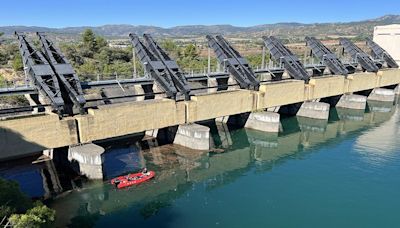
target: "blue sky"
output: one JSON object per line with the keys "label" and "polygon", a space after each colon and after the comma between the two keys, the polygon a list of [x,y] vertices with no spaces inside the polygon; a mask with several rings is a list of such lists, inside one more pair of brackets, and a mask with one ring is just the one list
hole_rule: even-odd
{"label": "blue sky", "polygon": [[377,1],[380,7],[368,0],[361,1],[341,0],[328,1],[324,0],[295,1],[285,0],[264,1],[260,0],[207,0],[189,1],[169,0],[159,1],[143,0],[139,1],[133,0],[64,0],[1,0],[0,26],[11,25],[20,25],[56,27],[81,26],[85,25],[94,26],[112,24],[155,25],[155,26],[168,27],[179,25],[187,25],[202,24],[206,25],[219,24],[230,24],[238,26],[247,26],[280,22],[301,22],[305,23],[324,22],[347,22],[375,18],[387,14],[400,14],[400,0],[383,0]]}

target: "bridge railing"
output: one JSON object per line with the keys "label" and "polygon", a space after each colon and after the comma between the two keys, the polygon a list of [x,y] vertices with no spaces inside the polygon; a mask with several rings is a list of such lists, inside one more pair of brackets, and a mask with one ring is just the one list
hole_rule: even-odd
{"label": "bridge railing", "polygon": [[141,78],[144,76],[142,75],[134,75],[134,73],[133,72],[129,74],[128,73],[120,74],[116,73],[103,74],[105,73],[91,74],[84,74],[79,76],[81,81],[98,81],[115,80],[132,79],[137,78]]}

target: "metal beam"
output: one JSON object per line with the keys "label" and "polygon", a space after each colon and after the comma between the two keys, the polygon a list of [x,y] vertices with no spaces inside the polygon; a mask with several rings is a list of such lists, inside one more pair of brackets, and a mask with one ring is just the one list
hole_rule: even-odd
{"label": "metal beam", "polygon": [[207,37],[209,47],[213,49],[215,53],[220,64],[223,64],[238,83],[242,89],[249,89],[258,90],[260,83],[248,63],[246,59],[241,56],[240,53],[235,50],[223,37],[219,35],[215,37],[207,34],[206,39]]}
{"label": "metal beam", "polygon": [[184,94],[185,98],[185,100],[189,100],[190,98],[190,87],[185,77],[181,71],[177,63],[172,59],[169,56],[153,39],[150,34],[144,34],[143,36],[147,44],[150,49],[155,55],[164,65],[171,78],[172,79],[175,86],[180,93]]}
{"label": "metal beam", "polygon": [[19,95],[32,94],[36,94],[38,93],[36,89],[37,88],[31,87],[15,87],[13,88],[0,88],[0,96],[10,96]]}
{"label": "metal beam", "polygon": [[268,37],[264,36],[263,38],[265,45],[268,49],[270,52],[272,58],[283,66],[291,77],[295,79],[303,80],[307,82],[309,81],[309,76],[305,68],[298,58],[288,49],[284,46],[280,40],[272,36]]}
{"label": "metal beam", "polygon": [[101,88],[113,87],[121,85],[153,85],[154,81],[152,79],[144,78],[136,78],[134,79],[129,79],[113,80],[93,81],[87,81],[81,82],[81,85],[82,89]]}
{"label": "metal beam", "polygon": [[377,65],[375,63],[370,57],[370,56],[363,51],[357,46],[348,39],[346,38],[340,38],[340,45],[343,46],[345,52],[349,54],[358,64],[360,64],[363,69],[364,70],[370,72],[377,72],[379,69]]}
{"label": "metal beam", "polygon": [[79,79],[73,68],[69,62],[61,52],[59,48],[54,45],[50,40],[48,40],[45,34],[37,32],[38,37],[42,47],[42,51],[47,60],[56,74],[60,82],[67,94],[62,94],[65,101],[69,100],[73,103],[80,108],[81,113],[84,112],[83,108],[86,102],[84,96]]}
{"label": "metal beam", "polygon": [[64,105],[64,101],[61,95],[59,83],[56,75],[48,62],[41,52],[36,50],[26,39],[25,35],[15,32],[15,36],[16,36],[19,42],[19,48],[20,52],[23,62],[24,66],[25,74],[31,78],[35,86],[40,93],[48,99],[50,100],[53,110],[57,110],[60,115],[63,111]]}
{"label": "metal beam", "polygon": [[347,76],[348,72],[346,68],[336,55],[332,52],[324,45],[318,40],[314,37],[305,37],[306,43],[306,45],[310,47],[314,56],[319,59],[322,64],[326,65],[333,74],[342,75],[343,75]]}
{"label": "metal beam", "polygon": [[382,60],[386,62],[387,66],[390,68],[399,68],[399,66],[389,53],[386,51],[371,39],[369,38],[367,38],[366,42],[368,47],[370,48],[372,52],[372,56],[376,59]]}
{"label": "metal beam", "polygon": [[129,35],[132,44],[140,61],[143,65],[145,70],[150,77],[155,80],[158,85],[165,91],[168,98],[176,99],[178,91],[177,90],[169,72],[168,71],[161,60],[147,47],[142,43],[137,35],[131,33]]}

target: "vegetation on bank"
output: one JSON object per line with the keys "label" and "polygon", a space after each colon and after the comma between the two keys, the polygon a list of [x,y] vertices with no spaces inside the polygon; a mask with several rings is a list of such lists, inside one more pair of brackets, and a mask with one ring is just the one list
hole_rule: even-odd
{"label": "vegetation on bank", "polygon": [[4,226],[7,224],[17,228],[24,228],[28,227],[32,228],[41,227],[50,227],[52,223],[55,219],[55,211],[51,209],[44,205],[39,201],[32,202],[30,198],[20,191],[18,183],[0,178],[0,226]]}
{"label": "vegetation on bank", "polygon": [[[130,46],[122,48],[109,46],[104,38],[93,33],[93,31],[87,28],[82,35],[80,43],[62,43],[60,48],[73,65],[81,77],[95,77],[97,74],[102,75],[109,75],[114,74],[126,76],[132,75],[134,70],[133,55],[133,50]],[[204,69],[207,65],[207,58],[201,57],[199,48],[194,44],[190,44],[183,46],[179,46],[172,40],[168,39],[160,41],[160,44],[171,57],[176,60],[182,69]],[[142,65],[136,57],[137,74],[140,75],[144,74]],[[216,66],[216,61],[214,58],[212,65]]]}
{"label": "vegetation on bank", "polygon": [[[86,80],[96,80],[98,76],[102,79],[113,77],[132,77],[134,70],[134,66],[136,66],[138,76],[144,76],[143,68],[137,57],[133,63],[133,50],[129,42],[122,41],[116,45],[110,45],[108,41],[103,37],[96,34],[90,29],[86,29],[77,40],[67,42],[63,41],[58,44],[61,50],[74,67],[81,79]],[[162,47],[178,64],[183,71],[187,73],[193,72],[197,73],[205,71],[208,65],[207,44],[202,41],[188,40],[184,41],[177,39],[158,39],[157,41]],[[264,43],[260,40],[249,40],[235,39],[232,42],[235,47],[248,61],[253,68],[257,68],[261,66],[262,60],[262,55],[261,50]],[[0,48],[0,66],[6,66],[20,72],[19,74],[23,76],[23,66],[17,45],[14,41],[10,43],[3,43]],[[305,45],[291,45],[290,47],[293,52],[301,56],[305,53]],[[211,67],[212,71],[216,70],[218,64],[213,52],[211,50]],[[362,35],[352,38],[353,41],[364,40],[366,35]],[[284,37],[281,37],[284,44],[294,42]],[[338,45],[332,45],[331,50],[336,51]],[[270,56],[266,54],[265,64],[267,64]],[[38,44],[37,40],[33,40],[33,44],[40,48]],[[338,38],[331,37],[326,39],[334,40]],[[5,83],[0,79],[0,86]]]}
{"label": "vegetation on bank", "polygon": [[[90,79],[95,80],[97,76],[104,77],[113,75],[113,77],[117,76],[125,77],[133,75],[134,70],[133,55],[133,50],[131,46],[122,47],[114,47],[110,46],[105,38],[95,34],[92,30],[88,29],[82,33],[80,39],[76,42],[61,42],[59,45],[61,50],[74,67],[80,77],[84,80]],[[188,73],[195,72],[201,72],[207,69],[208,64],[207,49],[204,45],[198,45],[194,43],[180,43],[171,39],[164,39],[157,41],[169,55],[176,61],[183,71]],[[0,65],[11,67],[22,75],[23,65],[16,42],[7,44],[2,44],[0,50]],[[261,65],[261,53],[249,55],[248,59],[251,65]],[[141,76],[144,75],[143,67],[136,57],[137,75]],[[211,67],[214,71],[217,67],[217,61],[212,52]],[[34,41],[33,44],[38,46],[37,42]],[[2,82],[0,77],[0,87]]]}

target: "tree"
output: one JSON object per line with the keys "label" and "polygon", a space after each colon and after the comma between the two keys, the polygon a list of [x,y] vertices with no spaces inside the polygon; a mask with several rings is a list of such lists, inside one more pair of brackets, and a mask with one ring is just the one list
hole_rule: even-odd
{"label": "tree", "polygon": [[23,70],[23,66],[22,57],[19,55],[15,55],[13,61],[12,66],[15,71],[21,71]]}
{"label": "tree", "polygon": [[29,198],[23,193],[21,191],[17,182],[5,180],[5,179],[0,178],[0,219],[13,213],[21,213],[25,211],[32,206],[32,204]]}
{"label": "tree", "polygon": [[68,44],[65,43],[60,45],[61,50],[65,55],[65,57],[75,66],[83,65],[84,61],[77,49],[77,45],[69,44]]}
{"label": "tree", "polygon": [[55,211],[49,208],[38,201],[33,204],[31,200],[21,191],[17,182],[7,180],[0,178],[0,220],[9,217],[9,221],[13,227],[45,227],[50,225],[54,221],[55,217]]}
{"label": "tree", "polygon": [[199,52],[196,46],[197,45],[191,44],[190,44],[186,46],[183,52],[183,57],[188,59],[191,60],[197,59],[199,56]]}
{"label": "tree", "polygon": [[55,211],[40,203],[36,203],[36,206],[31,209],[30,209],[24,214],[13,214],[9,219],[10,222],[13,227],[18,228],[23,228],[28,227],[33,228],[46,227],[50,227],[51,223],[55,220]]}
{"label": "tree", "polygon": [[90,60],[92,61],[87,61],[78,68],[78,72],[80,76],[94,75],[95,74],[99,73],[100,64],[95,62],[96,61]]}
{"label": "tree", "polygon": [[180,49],[173,40],[169,39],[166,40],[165,40],[161,43],[161,47],[172,57],[170,58],[176,59],[180,58],[181,53]]}
{"label": "tree", "polygon": [[95,40],[96,46],[96,51],[98,51],[103,48],[108,46],[108,44],[106,40],[105,38],[104,40],[104,38],[100,36],[96,36]]}
{"label": "tree", "polygon": [[86,29],[83,33],[82,35],[82,39],[84,46],[90,50],[95,51],[96,47],[96,37],[92,30],[91,29]]}

